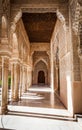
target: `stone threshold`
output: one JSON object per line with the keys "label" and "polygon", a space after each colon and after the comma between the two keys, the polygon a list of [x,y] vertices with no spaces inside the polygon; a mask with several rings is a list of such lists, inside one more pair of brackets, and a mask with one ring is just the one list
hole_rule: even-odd
{"label": "stone threshold", "polygon": [[69,110],[63,109],[59,109],[47,108],[43,108],[39,107],[41,108],[34,107],[20,106],[13,105],[15,106],[11,105],[8,105],[8,109],[10,113],[10,111],[22,113],[24,112],[25,113],[30,113],[34,114],[32,113],[42,114],[46,114],[54,116],[58,116],[69,117],[74,117],[67,111]]}

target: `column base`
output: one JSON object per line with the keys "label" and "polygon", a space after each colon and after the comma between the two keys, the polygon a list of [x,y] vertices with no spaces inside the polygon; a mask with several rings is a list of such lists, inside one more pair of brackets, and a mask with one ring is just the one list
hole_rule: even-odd
{"label": "column base", "polygon": [[8,111],[7,106],[1,106],[1,115],[6,114],[7,114]]}
{"label": "column base", "polygon": [[19,98],[12,98],[12,102],[18,102],[19,100]]}

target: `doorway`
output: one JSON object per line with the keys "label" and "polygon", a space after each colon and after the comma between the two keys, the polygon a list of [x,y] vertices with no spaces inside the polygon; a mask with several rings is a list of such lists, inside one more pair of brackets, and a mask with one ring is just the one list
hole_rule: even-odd
{"label": "doorway", "polygon": [[45,75],[44,71],[39,71],[38,74],[38,84],[42,84],[40,83],[45,84]]}

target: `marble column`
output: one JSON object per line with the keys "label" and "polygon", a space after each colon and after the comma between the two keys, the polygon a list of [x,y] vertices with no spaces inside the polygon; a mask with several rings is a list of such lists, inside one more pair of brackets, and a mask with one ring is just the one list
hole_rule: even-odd
{"label": "marble column", "polygon": [[30,70],[28,66],[27,71],[27,89],[29,89],[30,85],[30,79],[31,81],[30,76]]}
{"label": "marble column", "polygon": [[26,80],[27,76],[26,75],[26,68],[24,66],[23,75],[23,92],[26,92],[27,90],[26,84]]}
{"label": "marble column", "polygon": [[6,57],[2,57],[2,92],[1,105],[1,113],[4,114],[7,112],[8,96],[7,98],[8,94],[8,59]]}
{"label": "marble column", "polygon": [[26,76],[27,75],[26,81],[27,87],[27,91],[28,89],[28,66],[27,69],[26,74],[27,72]]}
{"label": "marble column", "polygon": [[54,54],[53,47],[53,43],[51,43],[51,51],[50,49],[51,53],[51,78],[50,76],[51,80],[51,87],[53,93],[54,91],[54,57],[53,52]]}
{"label": "marble column", "polygon": [[31,73],[29,68],[28,71],[28,89],[31,85]]}
{"label": "marble column", "polygon": [[[2,19],[1,8],[0,11],[0,44],[1,42],[1,29],[2,23]],[[0,4],[0,6],[1,6],[1,5]]]}
{"label": "marble column", "polygon": [[11,98],[13,101],[14,97],[14,64],[11,64]]}
{"label": "marble column", "polygon": [[11,99],[12,97],[12,101],[18,101],[19,99],[19,77],[20,77],[19,64],[17,63],[13,63],[11,69],[11,86],[12,90],[11,88],[12,92],[12,93],[11,97],[12,95]]}
{"label": "marble column", "polygon": [[25,93],[27,90],[27,68],[25,68]]}
{"label": "marble column", "polygon": [[29,88],[32,84],[32,70],[30,68],[29,73],[29,78],[30,76],[29,81]]}
{"label": "marble column", "polygon": [[[0,83],[2,79],[2,58],[0,56]],[[0,87],[1,87],[1,86],[0,85]]]}
{"label": "marble column", "polygon": [[25,69],[23,65],[22,72],[22,93],[26,92],[25,91]]}
{"label": "marble column", "polygon": [[19,99],[19,74],[20,76],[19,71],[19,64],[15,63],[14,66],[14,101],[18,101]]}
{"label": "marble column", "polygon": [[[0,82],[2,79],[2,67],[0,65]],[[1,87],[1,86],[0,85],[0,87]]]}
{"label": "marble column", "polygon": [[19,91],[19,98],[21,98],[22,94],[22,66],[20,64],[20,78]]}

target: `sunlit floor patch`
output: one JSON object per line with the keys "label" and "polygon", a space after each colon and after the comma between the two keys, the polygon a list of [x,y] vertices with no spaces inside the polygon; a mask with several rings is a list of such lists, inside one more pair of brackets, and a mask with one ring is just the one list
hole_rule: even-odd
{"label": "sunlit floor patch", "polygon": [[22,99],[35,99],[40,100],[38,99],[43,99],[45,98],[41,95],[37,93],[27,92],[26,94],[25,92],[21,98]]}

